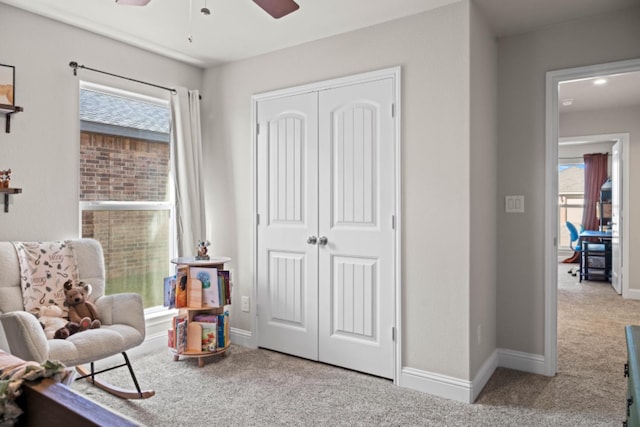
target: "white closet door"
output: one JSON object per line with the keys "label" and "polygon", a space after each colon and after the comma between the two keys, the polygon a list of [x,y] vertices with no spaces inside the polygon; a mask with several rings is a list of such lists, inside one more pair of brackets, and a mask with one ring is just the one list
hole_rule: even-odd
{"label": "white closet door", "polygon": [[319,238],[327,237],[327,244],[319,244],[319,360],[325,362],[393,379],[394,359],[394,348],[392,335],[395,307],[394,237],[393,220],[395,200],[395,131],[392,107],[394,96],[391,78],[321,91],[319,99]]}
{"label": "white closet door", "polygon": [[317,93],[310,93],[271,100],[261,101],[258,105],[258,207],[259,218],[258,233],[258,336],[260,346],[298,356],[317,360],[317,330],[318,309],[317,291],[318,270],[317,245],[307,243],[308,236],[317,236],[317,181],[318,177],[317,156]]}

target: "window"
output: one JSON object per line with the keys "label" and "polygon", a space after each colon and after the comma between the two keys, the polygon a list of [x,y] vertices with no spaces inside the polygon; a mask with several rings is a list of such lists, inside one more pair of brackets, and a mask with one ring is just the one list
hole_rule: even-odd
{"label": "window", "polygon": [[559,237],[559,247],[569,249],[570,235],[565,223],[568,221],[574,224],[580,231],[582,219],[584,202],[584,163],[561,163],[559,166],[558,183],[559,229],[558,233]]}
{"label": "window", "polygon": [[161,306],[163,302],[163,279],[172,270],[169,261],[173,254],[175,238],[174,215],[170,183],[170,110],[167,102],[90,84],[82,83],[80,91],[80,189],[81,235],[99,240],[103,246],[107,282],[106,293],[135,292],[143,296],[145,308]]}

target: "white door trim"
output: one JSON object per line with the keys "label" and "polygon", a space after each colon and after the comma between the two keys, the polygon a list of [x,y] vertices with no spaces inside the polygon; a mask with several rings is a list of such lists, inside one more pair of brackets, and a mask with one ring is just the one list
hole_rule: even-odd
{"label": "white door trim", "polygon": [[252,146],[253,218],[254,223],[252,229],[253,283],[251,293],[251,333],[253,346],[257,348],[258,338],[257,318],[259,307],[256,307],[257,296],[258,248],[257,233],[258,211],[258,198],[257,173],[258,167],[257,144],[257,108],[260,101],[299,94],[312,91],[318,91],[386,78],[392,78],[394,82],[394,91],[395,141],[395,172],[395,204],[394,208],[395,246],[394,266],[395,270],[394,296],[395,320],[394,365],[394,383],[398,384],[402,369],[402,343],[401,264],[402,232],[401,195],[401,67],[397,66],[303,85],[256,94],[251,97],[251,105],[252,117],[251,124]]}
{"label": "white door trim", "polygon": [[[557,213],[557,172],[559,127],[558,84],[563,81],[627,72],[640,71],[640,59],[566,69],[547,72],[546,77],[546,146],[545,155],[546,159],[545,188],[545,233],[544,238],[545,268],[545,326],[544,375],[553,376],[557,373],[557,227],[558,220]],[[628,282],[628,249],[623,240],[623,274]],[[628,160],[628,140],[627,145],[623,145],[623,150],[627,150],[623,157],[623,175],[625,182],[628,182]],[[623,213],[625,219],[629,217],[624,213],[628,206],[629,191],[627,184],[623,189]],[[623,235],[628,237],[628,220],[623,223]]]}

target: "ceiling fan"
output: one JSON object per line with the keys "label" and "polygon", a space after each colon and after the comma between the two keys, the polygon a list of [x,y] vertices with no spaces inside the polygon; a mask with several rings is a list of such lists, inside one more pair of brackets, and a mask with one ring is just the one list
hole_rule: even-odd
{"label": "ceiling fan", "polygon": [[[299,5],[293,0],[252,0],[276,20],[291,13],[299,9]],[[117,4],[124,5],[146,6],[151,0],[115,0]]]}

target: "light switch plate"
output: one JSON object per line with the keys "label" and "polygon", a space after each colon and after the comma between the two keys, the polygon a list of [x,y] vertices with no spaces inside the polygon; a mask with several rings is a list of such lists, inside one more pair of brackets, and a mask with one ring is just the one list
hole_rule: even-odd
{"label": "light switch plate", "polygon": [[241,299],[241,311],[245,312],[249,312],[250,310],[249,301],[249,297],[247,296],[242,296]]}
{"label": "light switch plate", "polygon": [[510,213],[524,213],[524,195],[509,195],[505,197],[505,212]]}

